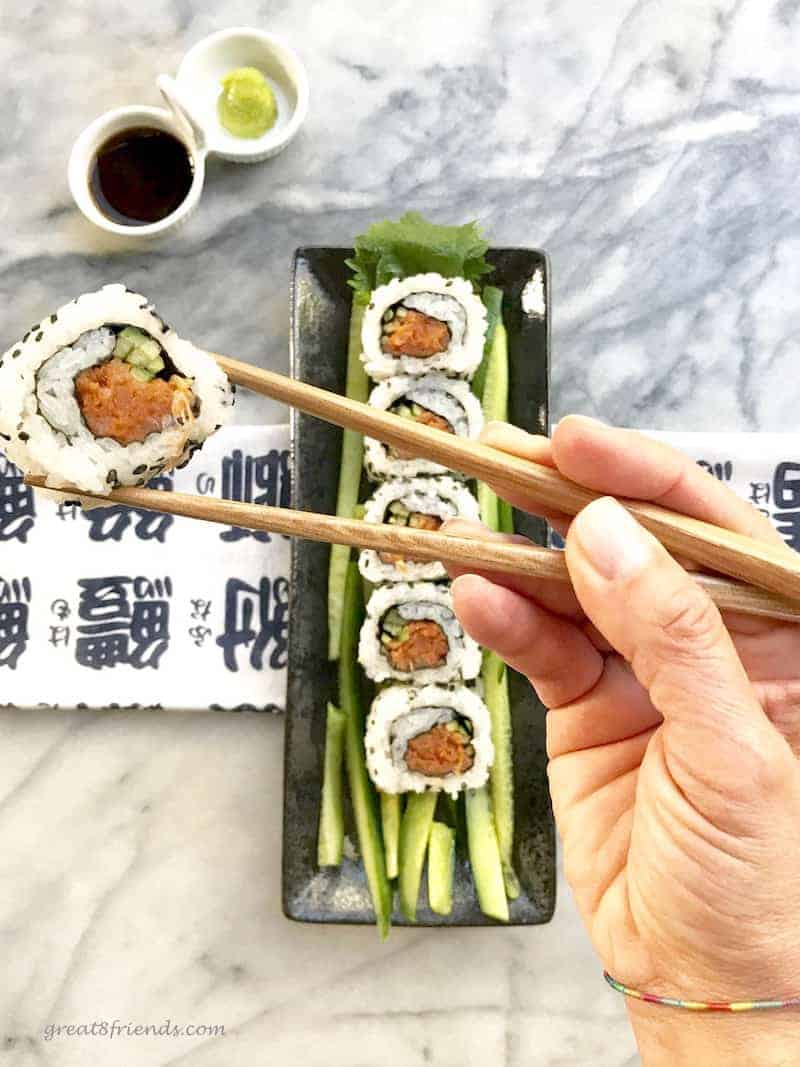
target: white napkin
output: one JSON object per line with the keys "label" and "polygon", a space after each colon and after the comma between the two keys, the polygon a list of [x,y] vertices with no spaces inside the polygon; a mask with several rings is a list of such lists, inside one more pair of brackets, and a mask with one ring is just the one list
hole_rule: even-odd
{"label": "white napkin", "polygon": [[788,545],[800,551],[800,435],[772,433],[730,433],[652,432],[650,436],[657,438],[688,454],[701,466],[769,517]]}
{"label": "white napkin", "polygon": [[[19,472],[0,455],[0,704],[16,706],[107,706],[190,709],[283,710],[285,704],[289,576],[289,539],[120,507],[85,512],[36,497],[23,485]],[[184,470],[153,482],[158,488],[285,506],[289,503],[288,426],[231,427],[217,433]]]}
{"label": "white napkin", "polygon": [[[289,539],[122,508],[84,513],[32,497],[17,471],[0,458],[0,704],[19,706],[107,706],[192,709],[284,710],[286,686]],[[789,544],[800,550],[800,436],[780,434],[724,434],[659,432],[651,435],[678,447],[770,517]],[[165,480],[176,490],[284,506],[289,504],[288,426],[232,427],[220,430],[184,470]]]}
{"label": "white napkin", "polygon": [[[795,434],[763,433],[719,433],[663,431],[646,431],[648,435],[666,443],[690,456],[693,460],[740,496],[755,506],[770,519],[790,546],[800,551],[800,436]],[[563,547],[564,542],[557,534],[551,534],[553,547]]]}

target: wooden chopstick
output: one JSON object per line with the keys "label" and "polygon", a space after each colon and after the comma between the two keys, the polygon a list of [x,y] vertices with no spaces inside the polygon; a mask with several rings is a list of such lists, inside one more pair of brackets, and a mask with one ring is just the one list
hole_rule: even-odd
{"label": "wooden chopstick", "polygon": [[[142,488],[119,488],[107,495],[93,494],[67,487],[62,490],[75,498],[105,504],[118,504],[218,523],[330,543],[394,553],[423,560],[443,561],[470,570],[513,574],[568,583],[569,579],[563,553],[531,545],[462,537],[456,535],[336,517],[315,513]],[[703,575],[692,575],[721,609],[787,621],[800,621],[800,606],[785,598],[739,583]],[[40,488],[46,484],[42,477],[26,477],[25,483]]]}
{"label": "wooden chopstick", "polygon": [[[470,440],[392,414],[326,390],[217,354],[211,353],[232,382],[337,425],[356,430],[417,456],[421,456],[493,485],[501,493],[524,493],[532,508],[537,506],[547,512],[562,512],[573,515],[602,495],[571,482],[550,468]],[[770,545],[649,503],[621,498],[620,503],[674,553],[758,587],[800,600],[800,554],[779,546]]]}

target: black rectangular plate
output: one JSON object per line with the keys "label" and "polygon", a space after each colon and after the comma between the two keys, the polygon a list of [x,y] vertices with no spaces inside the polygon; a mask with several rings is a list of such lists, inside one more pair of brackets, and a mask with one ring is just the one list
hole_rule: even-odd
{"label": "black rectangular plate", "polygon": [[[293,543],[288,686],[285,744],[285,783],[283,837],[283,909],[288,918],[306,922],[365,924],[375,920],[360,861],[346,858],[340,868],[317,869],[316,852],[327,701],[335,696],[336,669],[327,659],[327,579],[329,548],[325,545],[296,539]],[[512,673],[510,686],[513,720],[515,796],[515,862],[523,893],[510,906],[511,924],[535,924],[549,922],[555,905],[555,839],[546,775],[544,710],[526,680]],[[488,257],[496,270],[487,280],[504,290],[503,318],[508,332],[510,365],[510,420],[534,434],[548,432],[549,312],[548,259],[535,249],[494,249]],[[351,249],[311,247],[296,251],[291,296],[291,370],[294,377],[337,392],[344,392],[351,294],[347,281],[350,273],[344,262]],[[329,513],[335,510],[342,433],[338,428],[292,411],[292,492],[294,508]],[[497,925],[480,911],[466,856],[457,859],[452,915],[440,917],[428,909],[426,885],[421,890],[417,925],[454,926]],[[522,313],[521,290],[538,269],[543,273],[546,316]],[[541,545],[546,541],[545,524],[525,514],[516,514],[517,528]],[[396,907],[393,923],[407,925]],[[355,827],[347,826],[348,838],[356,843]]]}

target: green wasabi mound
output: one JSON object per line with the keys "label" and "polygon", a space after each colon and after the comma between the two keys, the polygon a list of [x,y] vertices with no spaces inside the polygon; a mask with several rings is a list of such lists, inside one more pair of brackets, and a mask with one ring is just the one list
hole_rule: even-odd
{"label": "green wasabi mound", "polygon": [[222,91],[218,99],[218,116],[223,127],[235,137],[250,139],[259,138],[275,124],[278,112],[275,94],[262,73],[254,67],[242,67],[229,72],[222,80]]}

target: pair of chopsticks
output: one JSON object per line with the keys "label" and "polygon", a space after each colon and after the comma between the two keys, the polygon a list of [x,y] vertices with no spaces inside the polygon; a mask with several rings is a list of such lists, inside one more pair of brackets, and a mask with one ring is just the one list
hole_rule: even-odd
{"label": "pair of chopsticks", "polygon": [[[471,538],[317,514],[142,488],[120,488],[105,496],[76,491],[76,497],[121,504],[220,523],[454,564],[467,569],[510,573],[569,582],[563,554],[538,547]],[[214,357],[232,382],[339,426],[350,428],[479,480],[489,482],[502,493],[525,493],[532,506],[573,515],[601,495],[571,482],[552,469],[481,444],[383,411],[338,394],[219,355]],[[647,503],[623,499],[621,503],[672,552],[739,580],[734,581],[703,575],[693,575],[722,609],[800,622],[800,555]],[[44,479],[28,478],[29,485],[42,486]]]}

